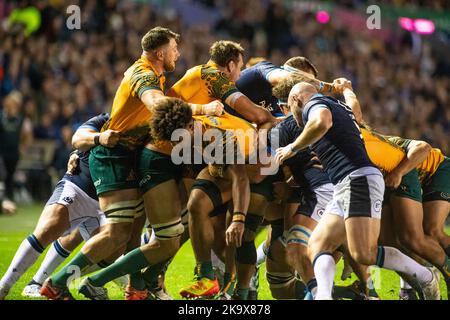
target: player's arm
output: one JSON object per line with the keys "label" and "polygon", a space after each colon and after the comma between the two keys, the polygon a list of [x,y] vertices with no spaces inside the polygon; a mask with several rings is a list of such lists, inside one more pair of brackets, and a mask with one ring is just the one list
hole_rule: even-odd
{"label": "player's arm", "polygon": [[232,245],[236,247],[240,247],[242,243],[242,239],[245,227],[245,220],[250,200],[250,183],[245,169],[245,165],[231,165],[226,169],[225,178],[231,180],[232,184],[233,216],[232,222],[226,232],[226,239],[227,245]]}
{"label": "player's arm", "polygon": [[431,145],[424,141],[411,140],[406,148],[406,155],[398,165],[392,171],[387,174],[385,178],[386,187],[397,188],[400,184],[403,176],[409,172],[417,167],[425,160],[432,149]]}
{"label": "player's arm", "polygon": [[285,147],[279,148],[277,149],[275,159],[278,164],[280,164],[287,159],[293,156],[297,152],[305,148],[321,139],[327,132],[331,127],[333,123],[332,120],[332,114],[328,108],[321,107],[317,107],[309,112],[309,118],[302,132],[293,143],[290,144]]}
{"label": "player's arm", "polygon": [[240,92],[234,92],[225,99],[225,103],[226,103],[250,122],[255,123],[259,129],[267,129],[272,127],[276,120],[269,111],[262,107],[255,104],[246,96]]}
{"label": "player's arm", "polygon": [[[223,113],[224,107],[221,101],[217,100],[215,100],[207,104],[200,104],[188,103],[190,106],[192,110],[192,114],[195,115],[208,115],[219,116]],[[182,99],[182,97],[172,88],[167,91],[166,95],[170,97],[173,97]]]}
{"label": "player's arm", "polygon": [[111,148],[115,146],[118,142],[120,138],[120,132],[110,129],[100,133],[103,126],[109,119],[109,115],[105,114],[101,114],[90,119],[84,123],[77,129],[72,138],[72,144],[73,148],[82,151],[86,151],[98,145],[100,145]]}
{"label": "player's arm", "polygon": [[364,123],[363,115],[361,107],[359,101],[356,96],[353,90],[351,81],[345,78],[338,78],[333,81],[333,85],[335,86],[337,92],[340,93],[344,96],[345,102],[351,109],[355,117],[355,120],[360,124]]}
{"label": "player's arm", "polygon": [[333,84],[316,79],[314,76],[306,72],[299,70],[292,72],[287,71],[280,68],[272,71],[267,75],[267,79],[273,87],[283,80],[293,75],[299,82],[307,82],[315,86],[318,91],[322,93],[329,93],[334,92]]}

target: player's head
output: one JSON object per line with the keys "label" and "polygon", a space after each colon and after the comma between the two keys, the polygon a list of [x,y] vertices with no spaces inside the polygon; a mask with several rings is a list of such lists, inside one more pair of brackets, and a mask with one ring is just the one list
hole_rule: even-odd
{"label": "player's head", "polygon": [[295,84],[289,94],[288,101],[288,105],[294,117],[298,124],[302,124],[302,114],[303,108],[305,104],[314,94],[318,93],[317,89],[312,85],[306,82],[302,82]]}
{"label": "player's head", "polygon": [[247,68],[249,68],[263,61],[264,61],[268,60],[262,57],[251,57],[248,61],[245,66]]}
{"label": "player's head", "polygon": [[158,141],[163,140],[170,141],[173,132],[177,129],[182,129],[189,130],[192,135],[194,125],[192,115],[192,110],[189,104],[180,99],[176,98],[164,97],[166,98],[159,99],[155,104],[153,108],[153,114],[150,123],[151,133],[152,139]]}
{"label": "player's head", "polygon": [[164,71],[170,72],[174,70],[176,62],[180,54],[178,50],[178,45],[180,38],[179,34],[174,32],[169,29],[161,27],[155,27],[149,31],[145,34],[141,41],[141,46],[144,52],[150,53],[154,58],[162,62]]}
{"label": "player's head", "polygon": [[298,72],[293,72],[287,78],[283,79],[276,84],[272,89],[272,92],[275,97],[282,101],[287,101],[289,94],[294,86],[299,83],[302,82],[306,82],[311,83],[313,78],[309,78],[303,74]]}
{"label": "player's head", "polygon": [[243,58],[244,50],[240,44],[232,41],[224,40],[214,42],[209,51],[210,55],[210,59],[223,69],[223,71],[230,80],[234,82],[239,79],[241,70],[243,66]]}
{"label": "player's head", "polygon": [[296,56],[291,58],[286,61],[284,65],[286,69],[293,68],[310,74],[316,78],[318,74],[318,72],[317,68],[313,65],[311,61],[305,57],[300,56]]}

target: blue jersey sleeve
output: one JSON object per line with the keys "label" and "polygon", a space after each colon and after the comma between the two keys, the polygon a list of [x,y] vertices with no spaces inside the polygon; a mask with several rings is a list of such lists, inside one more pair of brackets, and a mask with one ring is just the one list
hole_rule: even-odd
{"label": "blue jersey sleeve", "polygon": [[330,109],[327,105],[323,104],[316,104],[314,105],[306,106],[303,111],[302,116],[304,124],[306,124],[309,119],[309,115],[310,115],[312,111],[322,108]]}
{"label": "blue jersey sleeve", "polygon": [[90,129],[96,132],[100,132],[100,131],[103,126],[109,119],[109,114],[107,113],[103,113],[101,114],[96,116],[90,119],[81,125],[79,128]]}
{"label": "blue jersey sleeve", "polygon": [[282,68],[273,64],[273,63],[267,61],[263,61],[256,65],[257,70],[258,70],[263,77],[267,80],[271,72],[275,71],[276,70],[282,70]]}

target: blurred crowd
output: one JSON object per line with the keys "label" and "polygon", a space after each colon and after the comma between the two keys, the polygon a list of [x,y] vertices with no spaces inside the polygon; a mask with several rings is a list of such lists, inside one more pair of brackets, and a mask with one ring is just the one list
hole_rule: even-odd
{"label": "blurred crowd", "polygon": [[[408,31],[396,30],[383,40],[367,32],[358,32],[334,23],[333,19],[327,24],[319,24],[312,13],[288,9],[280,1],[258,0],[226,0],[168,1],[174,5],[164,5],[164,1],[137,1],[95,0],[77,1],[52,0],[48,1],[19,1],[8,3],[3,2],[0,8],[1,27],[0,33],[0,108],[4,110],[4,99],[11,93],[20,94],[19,105],[22,113],[31,124],[34,139],[55,139],[58,150],[52,165],[60,173],[65,171],[65,163],[71,149],[70,138],[76,127],[95,114],[110,110],[116,89],[126,68],[140,56],[140,39],[147,30],[159,24],[182,34],[181,55],[175,71],[168,76],[168,88],[189,68],[207,61],[209,46],[217,39],[229,38],[240,41],[246,51],[246,59],[255,56],[265,57],[276,64],[283,64],[289,57],[299,55],[308,57],[318,68],[320,79],[331,81],[335,78],[344,76],[350,79],[364,109],[366,121],[380,132],[425,140],[442,149],[445,154],[450,155],[450,69],[447,56],[437,56],[428,40],[422,41],[420,52],[412,50],[412,40]],[[7,20],[14,9],[28,8],[31,4],[40,13],[40,24],[36,30],[27,35],[26,26]],[[198,6],[216,18],[204,22],[186,23],[185,15],[190,13],[177,11],[177,5],[187,3]],[[81,9],[81,30],[68,30],[66,24],[68,4],[78,4]],[[445,8],[447,1],[431,1],[433,9]],[[343,1],[348,7],[364,1]],[[400,6],[404,1],[390,1]],[[417,6],[422,1],[413,1]]]}

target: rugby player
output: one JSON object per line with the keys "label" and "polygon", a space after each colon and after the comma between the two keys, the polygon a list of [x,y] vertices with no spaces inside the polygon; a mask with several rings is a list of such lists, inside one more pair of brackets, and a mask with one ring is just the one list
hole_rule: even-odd
{"label": "rugby player", "polygon": [[[226,180],[231,181],[235,220],[239,220],[232,223],[226,233],[226,242],[240,244],[243,231],[243,221],[247,212],[249,200],[249,181],[243,165],[233,164],[226,166],[222,165],[210,164],[208,169],[202,171],[192,188],[188,204],[190,224],[189,222],[190,235],[198,266],[198,280],[192,285],[182,289],[181,295],[193,297],[215,295],[219,289],[218,282],[214,275],[211,260],[211,250],[215,242],[212,221],[208,216],[212,212],[226,212],[226,204],[222,199],[220,184],[227,184]],[[186,72],[185,76],[181,79],[169,90],[168,95],[179,97],[186,101],[193,103],[206,103],[215,99],[219,99],[238,112],[248,110],[245,114],[249,114],[249,119],[259,126],[271,126],[275,118],[266,110],[256,105],[236,89],[235,82],[239,77],[243,63],[243,49],[239,44],[229,41],[218,41],[211,46],[210,51],[211,57],[207,64],[194,67]],[[220,117],[216,118],[206,117],[195,117],[202,122],[205,130],[212,128],[216,128],[222,131],[237,129],[248,130],[254,134],[255,130],[250,123],[226,113]],[[245,150],[244,156],[248,155],[248,150]],[[221,178],[226,181],[219,182]],[[224,255],[216,252],[220,256]],[[226,277],[231,278],[231,274]]]}
{"label": "rugby player", "polygon": [[[60,238],[63,234],[79,228],[83,239],[87,240],[98,231],[99,227],[106,223],[105,215],[100,210],[96,193],[91,179],[88,160],[90,151],[86,148],[87,152],[79,151],[71,156],[68,165],[68,171],[57,184],[52,195],[46,204],[33,233],[24,240],[17,251],[10,266],[0,282],[0,298],[4,299],[9,290],[34,263],[49,244],[53,242],[53,247],[49,250],[50,255],[54,251],[63,259],[67,258],[70,253],[75,247],[70,248],[67,242]],[[103,125],[109,118],[109,114],[102,114],[87,121],[78,128],[73,137],[76,147],[89,146],[89,142],[78,142],[76,137],[85,130],[97,132],[98,144],[113,147],[118,141],[117,133],[111,129],[98,134]],[[32,284],[40,286],[45,279],[45,273],[41,273]],[[77,161],[79,158],[79,166],[75,171],[73,161]],[[105,266],[106,261],[99,261],[99,265]],[[93,138],[90,142],[94,146]]]}
{"label": "rugby player", "polygon": [[[47,281],[40,292],[51,299],[58,299],[70,295],[67,286],[67,281],[75,267],[82,270],[103,259],[119,248],[125,246],[132,234],[142,231],[144,220],[139,218],[143,216],[144,204],[139,192],[136,174],[136,167],[137,151],[144,146],[149,138],[149,129],[148,122],[152,114],[152,108],[156,101],[164,97],[165,72],[173,71],[179,55],[178,49],[179,35],[166,28],[156,27],[145,34],[141,41],[142,53],[141,57],[127,70],[115,96],[109,121],[103,126],[102,131],[110,129],[119,132],[120,136],[118,143],[114,148],[109,148],[99,145],[92,149],[89,159],[92,178],[99,198],[100,207],[107,217],[107,225],[94,237],[87,242],[73,260]],[[212,111],[213,115],[221,104],[213,103],[208,106],[192,105],[193,112],[201,114],[205,111]]]}
{"label": "rugby player", "polygon": [[277,161],[281,163],[309,145],[317,154],[335,187],[332,202],[328,205],[320,222],[310,238],[310,256],[313,266],[318,288],[315,300],[332,299],[332,290],[335,271],[335,262],[331,254],[347,239],[350,254],[356,262],[365,265],[375,265],[412,275],[420,282],[426,299],[440,299],[438,277],[429,269],[422,266],[395,248],[384,246],[377,247],[380,225],[381,209],[384,190],[384,183],[382,174],[371,162],[366,152],[359,128],[350,109],[333,98],[320,95],[311,84],[301,83],[294,86],[289,96],[289,105],[298,123],[305,124],[304,130],[294,143],[277,150]]}
{"label": "rugby player", "polygon": [[[450,184],[445,178],[448,163],[438,148],[433,150],[430,145],[423,141],[418,141],[396,137],[380,135],[371,130],[366,130],[367,125],[364,121],[361,108],[351,86],[351,82],[343,78],[337,79],[343,87],[343,92],[347,103],[351,108],[358,123],[363,126],[362,130],[364,139],[369,140],[368,131],[375,136],[397,146],[402,149],[406,156],[395,168],[386,174],[386,185],[396,190],[391,192],[389,202],[392,209],[386,219],[391,218],[392,221],[385,221],[384,226],[396,226],[394,232],[400,246],[404,248],[409,252],[431,263],[440,270],[448,287],[449,281],[450,259],[439,243],[439,238],[426,235],[424,228],[427,220],[422,205],[421,183],[425,191],[423,196],[424,202],[435,201],[443,209],[439,215],[445,220],[448,214],[448,201],[442,197]],[[399,293],[405,299],[408,295],[408,291]],[[438,181],[431,190],[429,186],[433,183],[432,179]],[[435,227],[440,228],[443,234],[443,222]],[[375,152],[368,149],[369,156]],[[386,152],[380,152],[385,159]],[[438,220],[432,219],[431,224]],[[446,214],[442,212],[447,208]]]}
{"label": "rugby player", "polygon": [[[152,180],[144,176],[141,180],[145,178],[150,186],[143,196],[145,201],[154,206],[157,201],[164,203],[166,210],[152,212],[147,216],[155,234],[155,241],[146,244],[130,252],[117,262],[93,276],[89,277],[83,281],[80,287],[80,292],[90,299],[99,300],[107,299],[107,293],[103,285],[121,275],[138,273],[141,284],[136,281],[128,286],[126,293],[126,300],[142,300],[148,298],[148,291],[145,287],[145,283],[142,277],[141,270],[147,266],[166,262],[175,255],[179,247],[180,237],[183,232],[184,228],[181,222],[181,204],[177,194],[173,194],[177,187],[175,180],[181,179],[181,175],[177,173],[181,167],[173,164],[170,159],[171,147],[170,139],[173,131],[179,129],[193,130],[192,110],[188,104],[179,99],[169,98],[159,99],[153,108],[153,115],[150,124],[152,139],[151,146],[167,146],[165,153],[150,153],[156,161],[153,160],[151,164],[140,165],[147,173],[150,169]],[[162,200],[166,193],[160,191],[154,195],[149,190],[153,191],[168,182],[173,183],[170,190],[172,199]],[[158,196],[157,200],[151,198]],[[142,183],[141,188],[145,190]]]}

